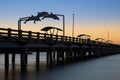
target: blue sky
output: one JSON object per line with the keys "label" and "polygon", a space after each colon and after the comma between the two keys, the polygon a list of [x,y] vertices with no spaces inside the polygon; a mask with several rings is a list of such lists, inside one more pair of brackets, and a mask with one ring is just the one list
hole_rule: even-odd
{"label": "blue sky", "polygon": [[[17,20],[22,17],[34,15],[36,15],[38,11],[39,12],[44,11],[56,13],[65,15],[66,23],[66,29],[68,30],[70,29],[71,31],[72,23],[72,15],[74,12],[75,16],[75,25],[76,29],[75,34],[76,35],[80,33],[86,33],[91,35],[95,37],[99,36],[105,38],[106,38],[107,33],[108,29],[110,30],[111,34],[111,39],[116,40],[117,40],[117,43],[120,43],[120,37],[115,35],[117,35],[120,34],[119,32],[120,28],[120,0],[1,0],[0,3],[0,27],[4,27],[3,26],[6,28],[10,27],[11,28],[16,28],[17,30]],[[46,26],[46,23],[51,24],[55,23],[59,26],[61,26],[61,22],[51,21],[52,20],[47,20],[44,22],[39,22],[36,24]],[[29,23],[25,26],[31,26],[29,25],[36,26],[37,29],[38,28],[37,25],[32,25],[32,23]],[[71,35],[69,31],[66,31],[66,34]],[[23,25],[23,29],[25,29],[28,27],[24,28],[24,26],[26,25]],[[99,32],[94,32],[97,31]],[[101,34],[102,33],[104,34]]]}
{"label": "blue sky", "polygon": [[95,19],[96,18],[100,16],[101,17],[109,16],[110,17],[114,16],[115,18],[119,16],[120,12],[120,7],[119,3],[120,5],[120,0],[1,0],[0,3],[1,16],[4,16],[5,18],[7,17],[11,17],[7,14],[11,14],[12,17],[16,16],[20,17],[32,14],[36,14],[39,11],[45,11],[57,13],[68,15],[72,15],[70,14],[74,13],[79,16],[82,16],[82,18],[89,18],[91,17]]}

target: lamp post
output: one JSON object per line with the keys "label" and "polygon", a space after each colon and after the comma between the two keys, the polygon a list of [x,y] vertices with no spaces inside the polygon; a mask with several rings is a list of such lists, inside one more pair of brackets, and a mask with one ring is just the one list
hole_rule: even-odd
{"label": "lamp post", "polygon": [[92,36],[85,34],[81,34],[76,37],[80,37],[82,41],[82,43],[85,43],[90,44],[90,37]]}
{"label": "lamp post", "polygon": [[65,36],[65,16],[60,14],[53,14],[57,16],[62,16],[63,18],[63,36]]}
{"label": "lamp post", "polygon": [[18,30],[21,30],[21,20],[18,20]]}
{"label": "lamp post", "polygon": [[18,30],[21,30],[21,20],[22,22],[21,17],[18,21]]}
{"label": "lamp post", "polygon": [[76,14],[73,14],[73,22],[72,33],[72,37],[74,37],[74,15]]}
{"label": "lamp post", "polygon": [[30,17],[22,17],[24,18],[20,18],[18,21],[18,30],[21,30],[21,21],[24,21]]}

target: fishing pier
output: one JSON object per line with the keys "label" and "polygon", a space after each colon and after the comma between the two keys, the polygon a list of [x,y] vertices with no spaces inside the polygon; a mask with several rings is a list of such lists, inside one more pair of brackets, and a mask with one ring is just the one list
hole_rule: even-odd
{"label": "fishing pier", "polygon": [[95,41],[97,40],[84,39],[78,37],[74,37],[59,35],[48,34],[44,33],[28,31],[18,30],[16,30],[8,28],[0,28],[0,53],[4,54],[5,56],[5,67],[9,67],[9,54],[12,54],[12,64],[15,65],[15,56],[16,54],[20,54],[21,68],[24,70],[27,65],[28,60],[27,56],[29,55],[29,52],[36,52],[36,62],[37,66],[39,66],[40,54],[42,52],[46,52],[46,62],[48,66],[52,66],[58,64],[62,64],[69,63],[81,60],[81,59],[83,60],[89,58],[96,58],[98,57],[111,55],[116,54],[120,52],[120,46],[116,44],[113,44],[105,42]]}

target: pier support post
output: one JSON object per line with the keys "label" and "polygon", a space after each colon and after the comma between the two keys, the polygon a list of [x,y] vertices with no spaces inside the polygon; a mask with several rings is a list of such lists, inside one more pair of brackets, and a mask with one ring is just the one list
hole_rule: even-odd
{"label": "pier support post", "polygon": [[20,55],[21,63],[21,72],[26,72],[27,66],[27,54],[25,50],[23,50]]}
{"label": "pier support post", "polygon": [[74,61],[78,60],[75,58],[77,58],[76,54],[77,56],[77,51],[74,51]]}
{"label": "pier support post", "polygon": [[68,61],[68,53],[70,52],[66,51],[65,59],[66,57],[65,63],[69,62]]}
{"label": "pier support post", "polygon": [[47,66],[48,66],[52,67],[53,63],[53,58],[52,51],[47,51]]}
{"label": "pier support post", "polygon": [[55,49],[53,49],[53,64],[55,64],[56,60],[55,61],[56,56]]}
{"label": "pier support post", "polygon": [[27,54],[25,50],[26,49],[23,49],[20,54],[20,57],[21,61],[20,59],[21,63],[21,80],[23,80],[24,77],[24,80],[26,80],[26,76],[27,68]]}
{"label": "pier support post", "polygon": [[25,51],[25,64],[27,67],[28,59],[28,55]]}
{"label": "pier support post", "polygon": [[25,58],[25,54],[21,53],[21,57],[20,55],[21,61],[21,67],[26,65],[25,61],[26,63]]}
{"label": "pier support post", "polygon": [[47,65],[48,67],[49,65],[49,52],[47,51],[46,55],[47,59],[46,57],[47,61],[46,59]]}
{"label": "pier support post", "polygon": [[36,66],[38,71],[39,69],[39,65],[40,61],[39,63],[40,55],[38,50],[36,53]]}
{"label": "pier support post", "polygon": [[12,65],[15,65],[15,53],[12,53]]}
{"label": "pier support post", "polygon": [[68,58],[69,56],[69,62],[72,62],[73,58],[73,51],[71,49],[69,52]]}
{"label": "pier support post", "polygon": [[50,57],[50,66],[54,65],[53,64],[53,56],[51,51],[49,51]]}
{"label": "pier support post", "polygon": [[3,53],[6,55],[4,55],[5,59],[5,80],[8,80],[9,75],[8,77],[9,71],[9,53],[7,52]]}
{"label": "pier support post", "polygon": [[62,63],[63,65],[65,62],[64,55],[64,51],[61,51]]}
{"label": "pier support post", "polygon": [[57,64],[59,64],[59,59],[60,55],[59,51],[57,51]]}
{"label": "pier support post", "polygon": [[64,64],[65,62],[64,51],[62,50],[57,50],[57,64]]}
{"label": "pier support post", "polygon": [[7,51],[5,54],[5,68],[8,68],[9,66],[9,53]]}

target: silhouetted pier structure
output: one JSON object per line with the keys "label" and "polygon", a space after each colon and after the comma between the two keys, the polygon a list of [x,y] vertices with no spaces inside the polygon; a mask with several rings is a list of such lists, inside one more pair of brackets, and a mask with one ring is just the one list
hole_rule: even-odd
{"label": "silhouetted pier structure", "polygon": [[16,54],[20,54],[21,64],[21,68],[24,69],[26,68],[28,59],[27,57],[29,52],[36,52],[36,63],[38,67],[39,65],[40,52],[46,52],[47,56],[46,57],[47,65],[51,66],[55,64],[62,64],[69,63],[74,61],[78,61],[82,59],[91,58],[95,58],[97,57],[110,55],[119,53],[120,51],[120,45],[103,42],[101,42],[93,40],[87,39],[83,39],[78,37],[74,37],[58,35],[49,34],[37,32],[28,31],[16,30],[8,28],[9,29],[4,28],[0,28],[0,53],[5,54],[5,67],[9,67],[9,54],[12,54],[12,64],[15,65],[15,56]]}

